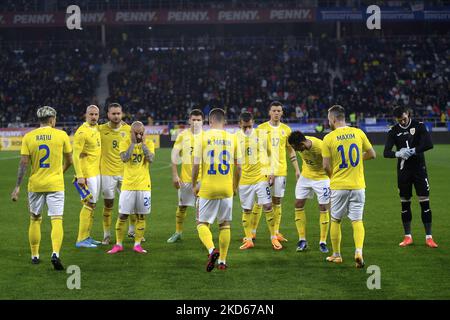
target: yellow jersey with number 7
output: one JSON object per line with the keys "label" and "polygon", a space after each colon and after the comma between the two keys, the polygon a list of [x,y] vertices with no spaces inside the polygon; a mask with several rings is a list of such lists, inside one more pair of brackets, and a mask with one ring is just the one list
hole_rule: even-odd
{"label": "yellow jersey with number 7", "polygon": [[323,140],[322,158],[330,158],[330,163],[332,170],[332,174],[330,180],[330,188],[333,190],[356,190],[366,188],[364,174],[363,153],[372,148],[372,146],[364,132],[357,128],[345,126],[336,129],[325,136]]}
{"label": "yellow jersey with number 7", "polygon": [[33,192],[51,192],[64,191],[63,162],[63,153],[71,153],[72,149],[68,135],[64,131],[47,126],[33,130],[27,133],[22,140],[21,155],[31,156],[31,173],[28,184],[28,191]]}

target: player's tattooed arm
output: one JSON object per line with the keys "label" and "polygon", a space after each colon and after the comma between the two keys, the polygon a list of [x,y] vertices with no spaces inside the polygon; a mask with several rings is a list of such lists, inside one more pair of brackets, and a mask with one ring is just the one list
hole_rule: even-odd
{"label": "player's tattooed arm", "polygon": [[132,155],[132,153],[134,149],[135,144],[132,142],[127,150],[127,151],[121,153],[120,156],[122,161],[125,162],[129,161]]}
{"label": "player's tattooed arm", "polygon": [[29,156],[27,155],[22,155],[21,158],[18,169],[16,185],[16,187],[20,187],[27,170],[29,162]]}
{"label": "player's tattooed arm", "polygon": [[295,170],[296,178],[299,179],[300,177],[300,170],[298,165],[296,153],[294,149],[290,146],[287,146],[290,158],[290,160]]}
{"label": "player's tattooed arm", "polygon": [[154,153],[150,152],[150,151],[144,142],[143,144],[142,142],[142,149],[144,153],[145,157],[148,162],[152,163],[154,159]]}

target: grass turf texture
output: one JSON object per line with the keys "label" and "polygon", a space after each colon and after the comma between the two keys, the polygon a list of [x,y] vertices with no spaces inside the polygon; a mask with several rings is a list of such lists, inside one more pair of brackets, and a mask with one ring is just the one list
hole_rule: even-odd
{"label": "grass turf texture", "polygon": [[[433,211],[433,234],[440,248],[431,249],[424,246],[424,232],[420,217],[420,207],[415,197],[412,204],[413,216],[412,230],[415,243],[412,247],[399,248],[398,244],[402,238],[402,227],[400,217],[400,205],[396,186],[395,159],[382,159],[382,148],[377,146],[378,158],[365,164],[366,180],[367,185],[365,219],[366,235],[364,252],[366,266],[377,265],[381,270],[381,290],[368,290],[366,284],[369,274],[354,267],[353,258],[354,248],[351,225],[347,219],[343,224],[342,251],[344,262],[341,266],[324,262],[326,256],[318,251],[319,221],[316,199],[307,203],[307,235],[310,247],[306,253],[296,253],[297,234],[294,222],[294,192],[295,182],[290,167],[286,196],[283,202],[282,232],[289,240],[282,252],[272,251],[264,215],[261,220],[255,248],[247,251],[238,250],[243,234],[238,196],[235,198],[230,251],[227,259],[230,268],[226,271],[214,270],[210,273],[205,272],[207,253],[197,236],[194,209],[188,209],[183,241],[167,245],[166,240],[174,232],[177,194],[172,185],[169,165],[170,149],[157,149],[157,159],[152,168],[152,213],[147,221],[146,242],[143,246],[150,251],[146,256],[133,253],[131,241],[125,240],[125,251],[114,256],[105,254],[111,246],[94,249],[75,249],[80,204],[76,192],[71,184],[72,168],[66,175],[66,197],[64,217],[65,234],[61,256],[64,266],[77,265],[81,270],[81,290],[68,290],[66,284],[68,273],[54,271],[50,263],[50,219],[44,214],[42,226],[41,265],[31,265],[27,233],[29,221],[26,198],[26,180],[23,184],[19,203],[10,202],[9,195],[15,183],[18,160],[18,152],[0,152],[1,197],[0,202],[1,226],[0,299],[446,299],[450,298],[450,238],[447,227],[450,223],[448,191],[450,164],[450,146],[438,145],[426,155],[431,187],[431,207]],[[102,237],[102,199],[96,210],[93,235],[99,241]],[[216,246],[218,246],[218,231],[215,225],[213,231]],[[113,228],[117,217],[117,199],[113,219]]]}

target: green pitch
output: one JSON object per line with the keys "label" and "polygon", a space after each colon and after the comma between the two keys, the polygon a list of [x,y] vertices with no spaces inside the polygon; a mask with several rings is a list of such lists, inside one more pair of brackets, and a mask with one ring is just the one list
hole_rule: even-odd
{"label": "green pitch", "polygon": [[[294,179],[291,173],[288,179],[287,195],[283,203],[283,214],[281,230],[289,240],[282,252],[275,252],[271,248],[265,219],[261,220],[255,248],[244,252],[238,249],[242,239],[241,215],[238,197],[235,201],[232,240],[228,260],[230,268],[226,271],[215,270],[211,273],[205,273],[206,251],[197,236],[193,209],[188,210],[183,242],[167,245],[166,240],[174,231],[177,194],[171,183],[169,163],[170,151],[166,149],[157,150],[157,160],[152,167],[152,213],[148,220],[145,246],[150,254],[142,256],[131,251],[132,242],[126,242],[124,252],[114,256],[105,254],[111,246],[94,249],[75,249],[80,204],[76,193],[70,182],[73,171],[66,175],[66,200],[64,216],[65,235],[61,256],[64,266],[77,265],[81,270],[81,290],[68,290],[66,283],[69,273],[54,271],[50,263],[50,220],[45,216],[42,224],[41,265],[31,265],[28,241],[28,218],[26,198],[26,183],[23,184],[20,201],[13,204],[8,197],[15,183],[19,153],[0,152],[0,213],[1,217],[0,234],[0,299],[450,299],[450,236],[448,228],[450,224],[449,199],[450,146],[439,145],[426,154],[431,187],[431,207],[433,211],[433,234],[440,248],[430,249],[425,247],[419,205],[416,200],[412,204],[414,247],[398,248],[402,235],[399,198],[397,194],[395,169],[396,161],[383,159],[381,147],[377,147],[378,159],[365,163],[367,184],[365,217],[366,235],[364,254],[366,266],[377,265],[381,271],[381,290],[369,290],[366,285],[369,274],[354,267],[352,229],[348,219],[343,225],[343,237],[342,250],[344,262],[341,266],[324,262],[325,256],[317,248],[319,230],[317,205],[314,199],[307,204],[307,232],[310,248],[306,253],[295,253],[297,236],[294,221]],[[102,202],[99,204],[92,234],[99,241],[102,237]],[[212,230],[217,244],[217,226]],[[118,214],[115,210],[113,225]]]}

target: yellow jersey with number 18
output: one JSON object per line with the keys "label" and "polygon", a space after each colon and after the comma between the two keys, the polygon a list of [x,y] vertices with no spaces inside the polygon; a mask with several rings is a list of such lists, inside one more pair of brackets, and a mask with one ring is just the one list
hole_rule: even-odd
{"label": "yellow jersey with number 18", "polygon": [[281,123],[276,127],[272,126],[269,121],[258,126],[258,129],[264,130],[267,134],[269,146],[269,148],[271,155],[271,165],[273,172],[275,176],[287,176],[287,163],[286,156],[287,154],[286,149],[289,145],[287,140],[291,132],[290,127],[285,124]]}
{"label": "yellow jersey with number 18", "polygon": [[[74,136],[73,149],[74,150],[73,163],[77,179],[78,178],[82,177],[85,178],[93,177],[100,174],[101,143],[100,133],[98,129],[98,125],[92,126],[86,122],[78,128]],[[82,156],[78,157],[74,154],[79,154]]]}
{"label": "yellow jersey with number 18", "polygon": [[322,140],[312,136],[306,136],[306,138],[312,142],[312,146],[310,150],[305,150],[301,152],[298,152],[302,160],[302,168],[301,173],[303,177],[313,180],[325,180],[329,179],[323,167],[323,161],[322,154],[323,142]]}
{"label": "yellow jersey with number 18", "polygon": [[241,154],[240,149],[237,142],[236,135],[230,133],[223,130],[211,129],[203,133],[202,142],[201,147],[195,147],[195,163],[201,163],[202,167],[202,178],[199,193],[199,197],[212,200],[229,198],[233,196],[233,183],[234,165],[235,161],[240,162]]}
{"label": "yellow jersey with number 18", "polygon": [[336,129],[325,136],[323,142],[322,156],[325,158],[330,158],[330,162],[332,170],[332,174],[330,184],[330,188],[334,190],[355,190],[366,188],[364,176],[363,153],[372,148],[372,146],[364,132],[357,128],[345,126]]}
{"label": "yellow jersey with number 18", "polygon": [[31,173],[28,184],[28,191],[33,192],[51,192],[64,191],[63,162],[63,153],[71,153],[72,149],[69,138],[66,132],[48,126],[33,130],[27,133],[22,140],[21,155],[26,155],[31,157]]}
{"label": "yellow jersey with number 18", "polygon": [[[173,147],[174,151],[178,153],[181,157],[181,174],[180,178],[182,182],[187,183],[192,183],[192,170],[194,159],[194,147],[196,143],[201,143],[203,131],[199,132],[198,134],[194,134],[190,129],[186,129],[181,132],[178,136]],[[200,168],[198,179],[199,182],[201,179],[201,166]]]}
{"label": "yellow jersey with number 18", "polygon": [[[137,143],[139,144],[135,144],[130,159],[124,164],[124,168],[123,179],[121,190],[138,191],[151,191],[151,180],[150,176],[149,167],[150,163],[146,159],[142,147],[142,143]],[[131,144],[131,140],[132,139],[128,138],[121,141],[119,149],[121,153],[127,151]],[[153,141],[150,139],[148,139],[146,144],[150,152],[154,154],[155,152],[155,147]]]}
{"label": "yellow jersey with number 18", "polygon": [[102,175],[111,176],[122,176],[124,167],[120,157],[119,148],[120,143],[123,139],[128,138],[130,134],[131,126],[123,122],[119,128],[115,129],[111,128],[110,124],[109,122],[98,126],[101,138],[101,154],[100,171]]}

